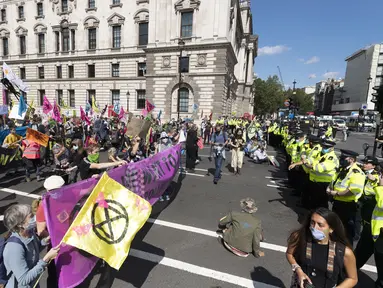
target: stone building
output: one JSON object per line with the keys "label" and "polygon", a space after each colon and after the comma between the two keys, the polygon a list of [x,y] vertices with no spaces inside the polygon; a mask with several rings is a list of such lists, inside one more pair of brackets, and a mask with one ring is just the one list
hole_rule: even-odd
{"label": "stone building", "polygon": [[29,86],[30,90],[26,96],[28,103],[42,104],[43,95],[76,111],[94,96],[100,107],[117,102],[135,114],[139,114],[144,107],[146,98],[156,106],[155,114],[162,110],[163,119],[192,116],[193,107],[198,107],[195,113],[207,115],[213,112],[214,118],[236,111],[237,115],[252,111],[252,89],[254,60],[257,55],[258,38],[253,33],[252,17],[249,0],[26,0],[0,0],[0,50],[2,58]]}

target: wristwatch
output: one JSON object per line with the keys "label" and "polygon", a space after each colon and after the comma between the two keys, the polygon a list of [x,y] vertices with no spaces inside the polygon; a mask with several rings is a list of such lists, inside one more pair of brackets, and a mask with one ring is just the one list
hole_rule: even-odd
{"label": "wristwatch", "polygon": [[301,268],[301,266],[297,264],[292,264],[291,267],[292,267],[292,271],[295,272],[297,272],[295,271],[299,268]]}

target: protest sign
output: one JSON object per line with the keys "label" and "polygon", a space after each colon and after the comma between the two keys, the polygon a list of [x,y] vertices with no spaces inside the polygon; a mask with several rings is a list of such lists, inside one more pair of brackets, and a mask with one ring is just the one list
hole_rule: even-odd
{"label": "protest sign", "polygon": [[34,130],[30,128],[27,128],[26,139],[30,141],[35,142],[45,147],[49,146],[48,145],[49,140],[49,136],[38,131]]}
{"label": "protest sign", "polygon": [[[180,163],[180,145],[176,145],[147,159],[116,168],[108,172],[108,176],[124,186],[126,188],[146,200],[152,205],[157,202],[168,187],[178,171]],[[81,181],[46,194],[43,201],[48,230],[50,234],[52,245],[57,246],[61,241],[98,181],[97,179],[92,179]],[[61,246],[60,252],[56,260],[56,267],[58,272],[60,288],[69,288],[77,286],[85,280],[97,263],[98,258],[85,253],[69,245]]]}

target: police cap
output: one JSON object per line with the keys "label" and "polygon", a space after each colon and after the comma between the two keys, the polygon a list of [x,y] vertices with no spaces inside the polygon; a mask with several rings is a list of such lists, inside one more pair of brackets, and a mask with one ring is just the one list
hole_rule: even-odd
{"label": "police cap", "polygon": [[342,149],[340,149],[340,150],[342,154],[342,156],[347,157],[357,158],[359,155],[360,154],[354,151]]}
{"label": "police cap", "polygon": [[316,143],[320,143],[321,141],[321,139],[315,135],[309,135],[308,140],[310,141],[308,142]]}
{"label": "police cap", "polygon": [[327,147],[330,148],[335,146],[336,144],[335,142],[327,139],[323,140],[321,144],[323,147]]}
{"label": "police cap", "polygon": [[366,156],[364,160],[363,159],[363,163],[367,164],[369,163],[375,166],[378,166],[379,164],[379,162],[377,158],[370,156]]}

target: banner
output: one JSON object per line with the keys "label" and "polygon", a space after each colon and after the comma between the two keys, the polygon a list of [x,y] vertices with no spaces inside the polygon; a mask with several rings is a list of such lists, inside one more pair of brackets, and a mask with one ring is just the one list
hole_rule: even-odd
{"label": "banner", "polygon": [[15,85],[22,91],[26,93],[29,91],[29,87],[19,78],[5,62],[3,62],[3,69],[4,77],[8,79],[11,83]]}
{"label": "banner", "polygon": [[137,136],[137,135],[141,137],[141,138],[145,138],[151,126],[151,122],[144,119],[136,118],[132,118],[128,124],[127,125],[126,135],[133,137]]}
{"label": "banner", "polygon": [[38,131],[36,131],[30,128],[27,128],[26,139],[30,141],[35,142],[45,147],[49,146],[48,145],[49,140],[49,136]]}
{"label": "banner", "polygon": [[[108,176],[153,205],[162,195],[169,186],[174,177],[177,173],[180,165],[180,145],[176,145],[147,159],[116,168],[108,172]],[[48,193],[44,197],[44,207],[47,225],[53,247],[57,246],[61,241],[92,191],[99,180],[92,178],[91,179],[82,181],[76,183]],[[98,258],[80,250],[68,245],[63,245],[56,260],[56,270],[59,275],[59,288],[71,288],[77,286],[85,280],[97,263]]]}
{"label": "banner", "polygon": [[127,189],[104,173],[72,224],[64,237],[62,242],[87,252],[104,260],[112,267],[119,271],[129,253],[131,244],[136,234],[147,221],[151,213],[152,208],[150,203],[140,197]]}
{"label": "banner", "polygon": [[13,149],[11,149],[0,147],[0,166],[5,166],[7,165],[14,160],[21,160],[21,150],[20,152],[19,148]]}
{"label": "banner", "polygon": [[[29,126],[24,126],[20,127],[16,127],[16,134],[21,135],[19,136],[25,137],[26,135],[26,131],[28,127]],[[2,144],[5,138],[10,134],[10,130],[9,129],[5,129],[7,130],[0,131],[0,144]]]}

